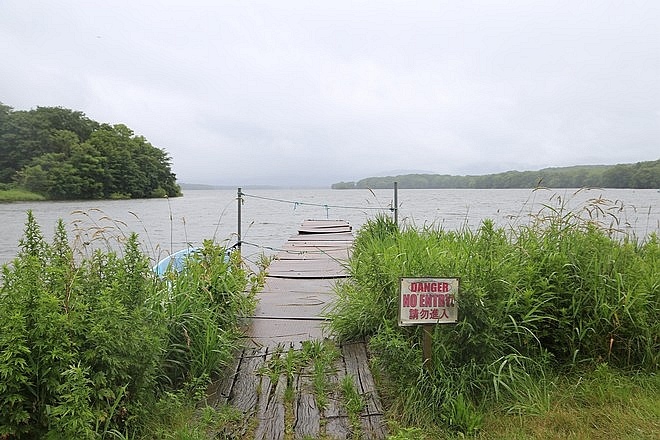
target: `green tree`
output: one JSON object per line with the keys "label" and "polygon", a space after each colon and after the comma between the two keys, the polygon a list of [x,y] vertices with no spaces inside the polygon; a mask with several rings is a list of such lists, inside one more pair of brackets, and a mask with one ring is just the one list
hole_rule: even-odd
{"label": "green tree", "polygon": [[39,107],[35,110],[25,111],[15,111],[10,107],[0,104],[0,184],[10,185],[15,182],[27,189],[57,199],[127,197],[139,198],[162,196],[176,197],[182,194],[171,169],[171,159],[164,150],[156,148],[143,137],[135,135],[131,129],[121,123],[113,126],[92,121],[81,112],[57,107]]}

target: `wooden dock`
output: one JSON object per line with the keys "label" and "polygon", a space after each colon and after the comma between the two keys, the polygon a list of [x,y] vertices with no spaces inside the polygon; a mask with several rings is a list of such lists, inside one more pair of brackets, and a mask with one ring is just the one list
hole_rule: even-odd
{"label": "wooden dock", "polygon": [[[249,341],[222,379],[212,385],[209,390],[209,402],[215,405],[230,405],[243,412],[245,422],[238,433],[232,434],[239,438],[270,439],[294,438],[299,439],[353,439],[386,439],[383,411],[368,364],[368,353],[364,343],[359,342],[336,346],[324,326],[323,312],[334,300],[333,288],[338,279],[347,277],[345,264],[349,256],[353,240],[351,226],[344,221],[310,220],[302,224],[297,235],[292,236],[284,245],[269,267],[269,274],[247,333]],[[319,396],[312,385],[313,378],[312,363],[273,374],[273,367],[280,358],[293,357],[303,349],[306,340],[332,345],[338,353],[327,369],[327,388],[324,396]],[[346,388],[347,380],[362,402],[359,413],[353,414],[347,404]]]}

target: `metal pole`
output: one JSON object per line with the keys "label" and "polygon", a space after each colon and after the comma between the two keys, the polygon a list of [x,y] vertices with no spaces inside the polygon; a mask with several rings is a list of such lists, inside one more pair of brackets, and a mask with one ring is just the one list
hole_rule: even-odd
{"label": "metal pole", "polygon": [[398,182],[395,181],[394,184],[394,221],[396,226],[398,227]]}
{"label": "metal pole", "polygon": [[237,210],[237,248],[240,254],[242,242],[241,227],[242,220],[241,216],[242,198],[242,191],[239,186],[237,193],[237,205],[238,203]]}

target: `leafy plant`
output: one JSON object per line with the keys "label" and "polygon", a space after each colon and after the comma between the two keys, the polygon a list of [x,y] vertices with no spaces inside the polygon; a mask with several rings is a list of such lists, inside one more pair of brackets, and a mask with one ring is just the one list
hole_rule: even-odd
{"label": "leafy plant", "polygon": [[52,244],[46,244],[33,214],[29,212],[18,258],[2,268],[3,283],[0,287],[0,437],[15,436],[34,438],[96,438],[105,436],[126,437],[145,430],[161,397],[173,391],[182,392],[192,401],[204,390],[211,377],[226,365],[236,344],[241,323],[254,305],[254,295],[264,275],[248,273],[234,254],[227,262],[224,249],[210,242],[206,243],[199,261],[191,261],[188,270],[164,280],[155,277],[150,268],[149,261],[140,251],[137,235],[128,235],[121,257],[114,252],[95,251],[90,258],[75,259],[62,222],[58,223]]}

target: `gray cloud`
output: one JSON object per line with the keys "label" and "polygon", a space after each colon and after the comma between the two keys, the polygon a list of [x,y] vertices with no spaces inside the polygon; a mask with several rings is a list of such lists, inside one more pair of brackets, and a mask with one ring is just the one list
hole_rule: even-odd
{"label": "gray cloud", "polygon": [[324,185],[341,180],[355,180],[386,170],[425,170],[454,174],[476,174],[578,164],[608,164],[658,159],[660,131],[660,6],[653,2],[586,1],[348,2],[213,2],[87,2],[80,0],[45,2],[4,0],[0,5],[0,101],[19,110],[52,105],[80,110],[99,122],[124,123],[172,156],[179,181],[241,185],[253,184]]}

